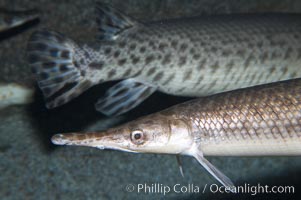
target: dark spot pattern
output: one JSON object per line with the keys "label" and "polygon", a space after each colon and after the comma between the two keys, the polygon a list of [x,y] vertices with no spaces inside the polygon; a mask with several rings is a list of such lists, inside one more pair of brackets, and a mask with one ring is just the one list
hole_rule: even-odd
{"label": "dark spot pattern", "polygon": [[136,49],[136,45],[137,44],[133,43],[131,44],[130,45],[130,50],[135,50]]}
{"label": "dark spot pattern", "polygon": [[118,50],[114,52],[114,57],[117,58],[119,57],[120,53],[120,51]]}
{"label": "dark spot pattern", "polygon": [[173,74],[172,74],[168,77],[166,81],[164,81],[163,85],[165,85],[169,83],[173,78],[174,80],[175,74],[174,72]]}
{"label": "dark spot pattern", "polygon": [[139,82],[135,82],[133,87],[140,87],[142,84],[143,86],[143,84]]}
{"label": "dark spot pattern", "polygon": [[78,62],[77,61],[73,61],[74,66],[77,68],[81,67],[80,66]]}
{"label": "dark spot pattern", "polygon": [[69,71],[68,65],[64,64],[61,64],[59,68],[60,70],[60,72],[65,72]]}
{"label": "dark spot pattern", "polygon": [[237,55],[240,57],[244,57],[246,53],[247,52],[243,49],[239,49],[237,52]]}
{"label": "dark spot pattern", "polygon": [[109,47],[107,48],[106,48],[104,52],[106,56],[107,55],[110,54],[112,51],[113,50]]}
{"label": "dark spot pattern", "polygon": [[187,88],[185,87],[180,87],[182,88],[178,89],[178,92],[182,92]]}
{"label": "dark spot pattern", "polygon": [[88,52],[86,51],[85,50],[84,54],[86,58],[90,58],[90,56]]}
{"label": "dark spot pattern", "polygon": [[127,60],[128,59],[124,58],[119,60],[118,61],[118,65],[121,66],[125,64]]}
{"label": "dark spot pattern", "polygon": [[263,41],[259,41],[258,43],[257,41],[257,46],[258,48],[262,48],[263,46]]}
{"label": "dark spot pattern", "polygon": [[115,69],[111,69],[108,74],[108,78],[111,78],[116,75],[116,70]]}
{"label": "dark spot pattern", "polygon": [[263,63],[267,60],[268,56],[268,54],[265,50],[265,52],[261,54],[261,60],[260,58],[261,62],[262,63]]}
{"label": "dark spot pattern", "polygon": [[[102,104],[106,106],[101,109],[104,110],[110,110],[118,105],[122,102],[127,100],[128,96],[127,98],[126,96],[112,103],[109,102],[107,103],[107,101],[102,102]],[[107,105],[105,104],[108,104],[109,105]]]}
{"label": "dark spot pattern", "polygon": [[140,53],[145,53],[146,49],[145,45],[144,47],[143,45],[140,49]]}
{"label": "dark spot pattern", "polygon": [[53,48],[49,50],[51,56],[54,57],[58,57],[59,50],[57,48]]}
{"label": "dark spot pattern", "polygon": [[200,63],[197,68],[198,70],[202,70],[204,68],[207,61],[206,59],[203,59]]}
{"label": "dark spot pattern", "polygon": [[132,61],[133,64],[137,64],[139,62],[140,58],[138,57],[134,57],[133,56]]}
{"label": "dark spot pattern", "polygon": [[85,76],[86,74],[86,70],[80,70],[80,72],[81,76]]}
{"label": "dark spot pattern", "polygon": [[128,88],[124,88],[122,89],[116,93],[111,97],[115,98],[114,97],[120,96],[128,92],[129,89]]}
{"label": "dark spot pattern", "polygon": [[269,69],[270,74],[273,74],[275,72],[276,68],[275,66],[274,66],[270,68],[270,71]]}
{"label": "dark spot pattern", "polygon": [[279,57],[279,53],[278,55],[277,51],[273,51],[271,55],[271,59],[273,60],[278,58]]}
{"label": "dark spot pattern", "polygon": [[[244,64],[245,69],[246,68],[249,67],[250,64],[252,60],[252,56],[250,55],[246,60]],[[232,68],[234,66],[234,62],[232,59],[231,62],[226,65],[228,65]]]}
{"label": "dark spot pattern", "polygon": [[181,56],[179,59],[179,63],[178,63],[180,67],[181,67],[186,64],[187,58],[186,56]]}
{"label": "dark spot pattern", "polygon": [[193,54],[193,58],[194,60],[198,60],[201,56],[200,54]]}
{"label": "dark spot pattern", "polygon": [[61,52],[61,58],[68,59],[70,59],[70,52],[66,50],[65,50]]}
{"label": "dark spot pattern", "polygon": [[178,41],[174,40],[171,42],[171,46],[174,48],[176,48],[178,44]]}
{"label": "dark spot pattern", "polygon": [[191,79],[192,71],[192,69],[190,69],[186,71],[183,78],[183,81],[186,81]]}
{"label": "dark spot pattern", "polygon": [[151,90],[151,88],[148,88],[140,94],[138,98],[139,99],[145,99],[145,97],[146,97],[150,94]]}
{"label": "dark spot pattern", "polygon": [[125,78],[131,74],[132,69],[130,68],[128,69],[127,69],[123,75],[122,79],[123,78]]}
{"label": "dark spot pattern", "polygon": [[164,51],[164,50],[168,45],[165,43],[160,43],[158,48],[159,48],[160,51]]}
{"label": "dark spot pattern", "polygon": [[188,45],[185,43],[184,43],[182,44],[181,44],[179,49],[182,53],[183,52],[188,48]]}
{"label": "dark spot pattern", "polygon": [[214,46],[212,46],[210,50],[212,53],[216,53],[218,49]]}
{"label": "dark spot pattern", "polygon": [[126,46],[126,42],[124,41],[120,41],[122,42],[118,42],[120,43],[118,44],[120,48],[124,48]]}
{"label": "dark spot pattern", "polygon": [[92,68],[92,69],[96,69],[99,70],[103,68],[104,64],[103,62],[93,62],[88,65],[88,66]]}
{"label": "dark spot pattern", "polygon": [[157,47],[156,46],[154,42],[155,41],[150,40],[152,41],[149,41],[149,46],[154,50],[156,50]]}
{"label": "dark spot pattern", "polygon": [[282,74],[286,74],[288,71],[288,66],[287,68],[286,66],[282,68]]}
{"label": "dark spot pattern", "polygon": [[232,51],[228,49],[226,49],[222,51],[222,56],[227,57],[231,54],[232,54]]}
{"label": "dark spot pattern", "polygon": [[168,55],[167,53],[164,57],[162,61],[162,65],[165,65],[170,63],[171,61],[171,54],[169,53]]}
{"label": "dark spot pattern", "polygon": [[55,67],[56,67],[56,63],[51,61],[47,62],[42,63],[43,68],[45,69],[49,69]]}
{"label": "dark spot pattern", "polygon": [[190,54],[194,54],[193,55],[195,54],[195,49],[193,48],[190,49]]}
{"label": "dark spot pattern", "polygon": [[146,65],[150,63],[155,59],[154,55],[150,55],[146,57],[145,62]]}
{"label": "dark spot pattern", "polygon": [[200,85],[201,81],[205,78],[202,76],[200,76],[196,82],[194,86],[194,88]]}
{"label": "dark spot pattern", "polygon": [[211,64],[212,73],[215,73],[218,68],[219,68],[219,64],[217,60],[212,66]]}
{"label": "dark spot pattern", "polygon": [[137,72],[136,73],[134,76],[138,76],[142,74],[143,70],[140,70]]}
{"label": "dark spot pattern", "polygon": [[160,72],[156,74],[153,79],[154,82],[161,80],[163,78],[164,74],[163,72]]}
{"label": "dark spot pattern", "polygon": [[[231,61],[226,64],[226,69],[227,67],[229,72],[232,68],[233,68],[235,63],[234,62],[232,59]],[[244,66],[247,67],[248,65],[247,66],[246,62]]]}
{"label": "dark spot pattern", "polygon": [[152,68],[150,68],[147,73],[147,76],[149,76],[153,74],[156,70],[156,68],[154,67]]}
{"label": "dark spot pattern", "polygon": [[290,78],[296,78],[297,76],[297,72],[296,71],[292,73],[291,72]]}
{"label": "dark spot pattern", "polygon": [[80,64],[83,65],[85,64],[85,61],[82,57],[79,61]]}

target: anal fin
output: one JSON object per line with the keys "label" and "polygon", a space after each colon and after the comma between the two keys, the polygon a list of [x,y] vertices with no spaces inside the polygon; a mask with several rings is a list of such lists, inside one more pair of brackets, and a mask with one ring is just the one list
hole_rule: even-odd
{"label": "anal fin", "polygon": [[108,116],[115,115],[119,115],[128,111],[136,107],[152,94],[156,91],[156,87],[145,83],[140,82],[134,79],[127,79],[120,82],[112,87],[108,90],[103,98],[99,99],[95,106],[97,111],[101,112]]}

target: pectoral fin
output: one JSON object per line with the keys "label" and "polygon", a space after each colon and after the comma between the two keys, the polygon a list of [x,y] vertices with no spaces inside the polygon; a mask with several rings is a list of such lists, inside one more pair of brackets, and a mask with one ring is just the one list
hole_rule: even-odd
{"label": "pectoral fin", "polygon": [[157,88],[153,86],[133,79],[128,79],[123,81],[122,81],[112,87],[108,90],[103,98],[99,99],[95,106],[97,111],[101,112],[108,116],[115,115],[119,115],[128,111],[136,107],[141,103],[153,93],[154,93]]}
{"label": "pectoral fin", "polygon": [[235,193],[234,188],[235,187],[232,181],[225,175],[213,165],[206,159],[203,157],[202,153],[199,152],[195,155],[194,156],[201,165],[212,175],[223,185],[228,189],[232,191],[233,193],[234,191]]}
{"label": "pectoral fin", "polygon": [[184,175],[182,163],[180,157],[180,155],[176,155],[177,162],[179,167],[180,172],[183,178],[184,178]]}

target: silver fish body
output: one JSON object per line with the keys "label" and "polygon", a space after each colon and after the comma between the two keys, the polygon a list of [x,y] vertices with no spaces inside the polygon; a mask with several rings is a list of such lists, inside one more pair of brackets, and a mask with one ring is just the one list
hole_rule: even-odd
{"label": "silver fish body", "polygon": [[38,17],[38,12],[37,10],[19,11],[14,11],[0,10],[0,32],[3,32],[10,29],[21,25],[37,19]]}
{"label": "silver fish body", "polygon": [[189,101],[172,107],[168,109],[133,121],[120,126],[103,132],[58,134],[52,137],[52,143],[62,145],[75,145],[96,147],[102,149],[106,148],[132,152],[145,153],[158,153],[177,154],[193,156],[218,180],[224,185],[228,187],[234,186],[230,180],[203,157],[207,155],[224,156],[260,156],[301,155],[301,78],[292,80],[263,85],[224,93]]}
{"label": "silver fish body", "polygon": [[291,80],[290,81],[255,87],[211,96],[188,102],[166,111],[166,113],[170,113],[174,112],[174,117],[182,119],[187,123],[194,134],[194,138],[198,141],[204,155],[229,156],[254,156],[271,155],[275,156],[284,155],[301,155],[301,79]]}
{"label": "silver fish body", "polygon": [[184,96],[204,96],[225,91],[288,79],[301,77],[300,65],[301,61],[301,15],[293,14],[228,15],[210,16],[188,19],[171,20],[141,24],[133,20],[110,7],[102,5],[98,7],[99,15],[98,21],[101,41],[93,47],[85,45],[81,47],[58,33],[43,31],[34,34],[29,43],[29,50],[30,62],[36,75],[40,86],[46,98],[48,107],[52,108],[68,102],[93,85],[107,81],[125,79],[107,91],[104,97],[97,102],[96,109],[108,115],[117,115],[132,109],[157,90],[168,94]]}

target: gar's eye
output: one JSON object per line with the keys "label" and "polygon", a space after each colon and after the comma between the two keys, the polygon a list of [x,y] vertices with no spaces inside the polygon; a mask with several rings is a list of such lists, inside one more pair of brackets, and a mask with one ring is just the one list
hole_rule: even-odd
{"label": "gar's eye", "polygon": [[139,130],[136,130],[132,132],[131,135],[131,139],[133,143],[138,144],[142,144],[144,141],[144,136],[143,131]]}

